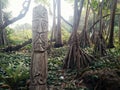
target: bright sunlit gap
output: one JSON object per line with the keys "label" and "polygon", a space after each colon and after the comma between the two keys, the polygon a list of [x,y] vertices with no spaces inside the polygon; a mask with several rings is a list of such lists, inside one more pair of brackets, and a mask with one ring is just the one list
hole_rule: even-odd
{"label": "bright sunlit gap", "polygon": [[[22,9],[22,3],[25,1],[23,0],[13,0],[13,1],[9,1],[10,4],[8,9],[10,9],[8,10],[12,12],[12,16],[14,17],[18,15]],[[67,20],[69,20],[69,17],[73,15],[73,9],[71,5],[65,1],[63,0],[61,0],[61,15]],[[17,24],[22,24],[27,23],[32,24],[32,12],[33,8],[38,4],[35,4],[33,0],[32,0],[30,6],[29,10],[24,18],[18,21],[11,25],[13,27]],[[49,26],[52,26],[52,16],[49,15]],[[51,8],[51,12],[52,10],[52,6],[53,8],[52,4],[53,4],[51,0],[51,6],[50,4]],[[14,3],[12,2],[14,1]]]}

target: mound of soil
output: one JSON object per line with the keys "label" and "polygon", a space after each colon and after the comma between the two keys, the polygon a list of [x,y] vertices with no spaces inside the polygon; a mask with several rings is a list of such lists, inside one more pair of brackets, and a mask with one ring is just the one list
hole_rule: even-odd
{"label": "mound of soil", "polygon": [[86,71],[80,76],[79,80],[83,80],[83,82],[82,82],[88,89],[93,90],[120,90],[120,70],[116,69],[112,69],[104,68],[105,69],[98,70],[94,70]]}

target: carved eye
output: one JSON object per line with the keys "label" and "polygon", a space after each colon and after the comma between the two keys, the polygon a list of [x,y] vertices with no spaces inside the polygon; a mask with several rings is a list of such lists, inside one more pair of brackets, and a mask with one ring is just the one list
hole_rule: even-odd
{"label": "carved eye", "polygon": [[47,15],[47,10],[43,8],[42,7],[42,11],[40,12],[42,17],[45,17],[46,19]]}
{"label": "carved eye", "polygon": [[48,24],[46,21],[42,20],[41,26],[42,28],[42,30],[47,30]]}
{"label": "carved eye", "polygon": [[46,17],[47,15],[46,11],[45,13],[44,11],[42,14],[43,17]]}

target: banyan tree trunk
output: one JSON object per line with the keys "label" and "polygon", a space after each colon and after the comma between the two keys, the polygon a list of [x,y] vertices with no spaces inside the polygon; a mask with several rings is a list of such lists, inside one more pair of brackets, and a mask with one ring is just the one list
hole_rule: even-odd
{"label": "banyan tree trunk", "polygon": [[111,21],[109,27],[110,33],[109,37],[108,46],[106,47],[110,48],[113,48],[114,46],[114,24],[115,20],[114,22],[115,18],[115,13],[117,6],[117,0],[112,0],[112,4],[111,11],[110,19]]}
{"label": "banyan tree trunk", "polygon": [[103,35],[103,20],[102,16],[103,18],[102,14],[103,4],[103,0],[100,4],[99,2],[99,13],[98,11],[100,20],[99,25],[99,30],[97,35],[96,33],[96,37],[94,49],[94,55],[105,56],[107,54],[106,49],[106,45]]}
{"label": "banyan tree trunk", "polygon": [[0,32],[0,45],[4,45],[3,46],[7,45],[7,41],[6,30],[5,29],[1,29]]}
{"label": "banyan tree trunk", "polygon": [[54,41],[55,41],[56,35],[55,36],[56,32],[55,34],[56,30],[56,0],[53,0],[53,23],[51,33],[51,35],[50,40],[51,38],[51,45],[53,40]]}
{"label": "banyan tree trunk", "polygon": [[57,29],[55,42],[54,47],[59,48],[57,47],[62,47],[63,45],[62,39],[61,28],[61,0],[57,0]]}
{"label": "banyan tree trunk", "polygon": [[119,18],[119,33],[118,38],[119,36],[119,46],[120,44],[120,15]]}
{"label": "banyan tree trunk", "polygon": [[88,1],[86,13],[84,26],[82,32],[80,34],[80,46],[83,48],[91,46],[90,45],[90,39],[87,33],[88,19],[90,10],[89,6],[89,2]]}
{"label": "banyan tree trunk", "polygon": [[81,46],[79,46],[75,43],[71,45],[70,45],[68,53],[64,61],[64,65],[63,68],[66,69],[75,69],[75,68],[79,70],[79,69],[84,68],[90,66],[90,65],[94,60],[94,59],[90,54],[89,56],[86,52],[85,54],[85,50],[84,52],[80,47]]}
{"label": "banyan tree trunk", "polygon": [[33,33],[32,38],[32,46],[33,44],[32,51],[32,57],[31,64],[30,79],[30,90],[47,90],[46,86],[47,74],[47,50],[46,52],[48,41],[47,43],[48,39],[47,41],[48,24],[48,17],[47,10],[42,6],[40,5],[36,7],[33,10],[33,16],[32,35]]}
{"label": "banyan tree trunk", "polygon": [[[5,45],[7,44],[6,32],[4,28],[0,28],[0,45],[4,46]],[[0,3],[0,26],[2,26],[4,21],[3,18],[3,13],[2,8],[3,10],[2,6],[3,7],[2,3]]]}
{"label": "banyan tree trunk", "polygon": [[[66,69],[72,69],[77,68],[79,71],[79,69],[84,68],[90,65],[92,61],[93,59],[94,61],[94,58],[86,53],[80,48],[79,43],[79,37],[77,35],[77,31],[79,23],[79,20],[81,20],[77,18],[80,18],[81,13],[82,10],[80,8],[80,12],[78,9],[78,0],[75,0],[74,5],[74,18],[73,31],[71,35],[69,43],[70,45],[68,53],[64,61],[64,63],[63,68]],[[82,5],[84,1],[84,0],[82,0],[81,3]],[[79,12],[80,14],[78,14],[78,10]]]}
{"label": "banyan tree trunk", "polygon": [[95,43],[94,50],[93,54],[94,52],[94,55],[100,56],[104,56],[107,55],[106,48],[105,40],[104,40],[103,36],[99,36],[99,34],[95,34],[97,35],[96,38]]}

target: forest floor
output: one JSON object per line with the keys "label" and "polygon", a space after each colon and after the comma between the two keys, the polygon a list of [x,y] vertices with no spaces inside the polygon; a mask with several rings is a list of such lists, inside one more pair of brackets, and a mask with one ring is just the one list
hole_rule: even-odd
{"label": "forest floor", "polygon": [[[47,82],[48,88],[50,88],[54,90],[120,90],[120,48],[115,48],[108,51],[108,55],[103,57],[97,57],[97,61],[92,65],[86,68],[82,69],[78,71],[77,69],[69,70],[64,70],[63,67],[62,69],[65,56],[67,54],[68,48],[69,47],[63,47],[59,48],[54,48],[49,51],[48,52],[48,77]],[[29,71],[31,56],[31,52],[27,50],[24,49],[19,52],[5,53],[0,53],[0,90],[9,90],[6,88],[11,88],[14,90],[27,90],[28,87],[26,83],[29,79]],[[92,50],[88,48],[88,49],[84,50],[90,54],[92,54]]]}

